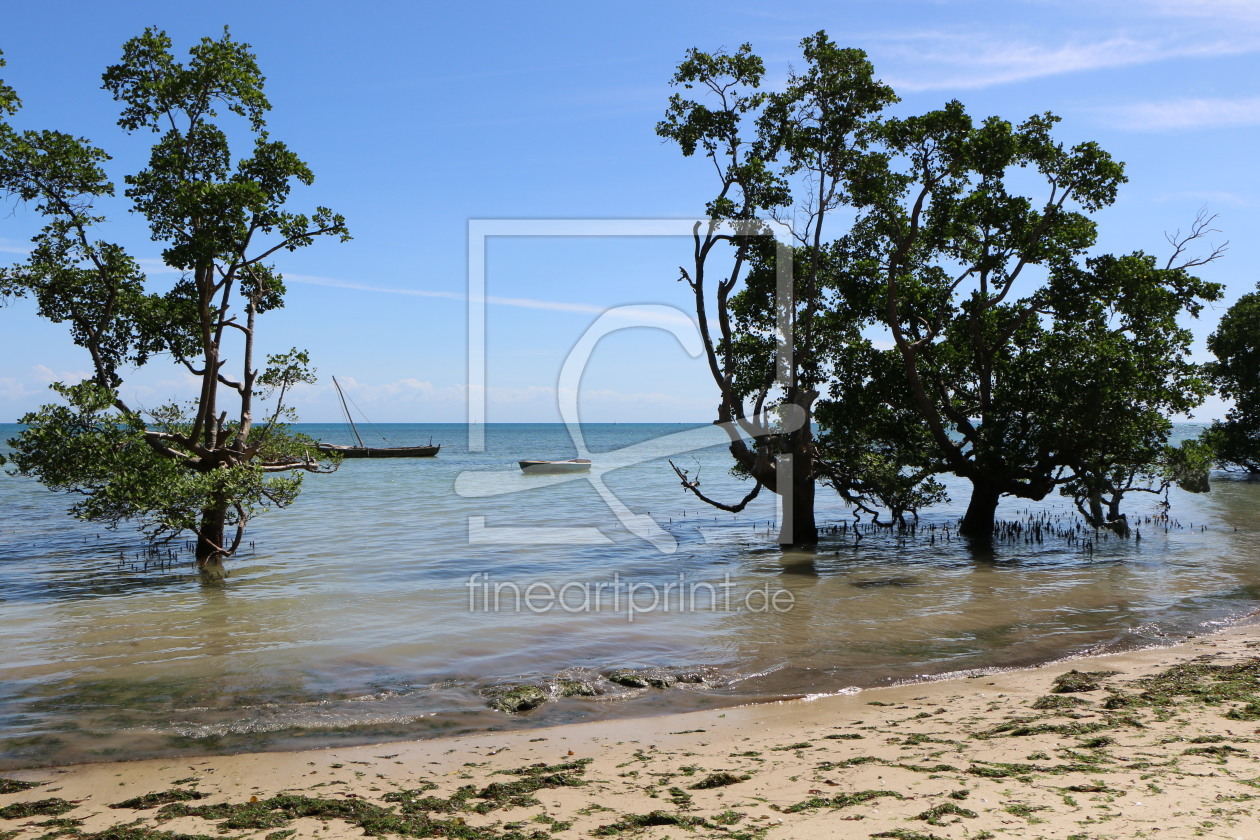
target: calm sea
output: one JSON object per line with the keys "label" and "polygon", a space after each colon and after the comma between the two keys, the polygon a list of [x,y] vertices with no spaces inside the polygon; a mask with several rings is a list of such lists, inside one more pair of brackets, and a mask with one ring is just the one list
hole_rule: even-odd
{"label": "calm sea", "polygon": [[[22,478],[0,474],[0,767],[209,752],[298,748],[687,710],[844,690],[961,671],[1023,665],[1078,653],[1166,642],[1247,617],[1260,604],[1260,484],[1218,475],[1208,496],[1172,492],[1166,520],[1158,498],[1140,495],[1130,508],[1141,516],[1139,540],[1094,539],[1091,532],[1031,539],[1030,525],[1061,532],[1077,526],[1067,502],[1003,500],[1000,517],[1024,525],[988,557],[971,557],[949,533],[967,499],[964,487],[953,485],[954,502],[924,513],[913,536],[840,528],[853,516],[820,489],[820,519],[837,528],[813,552],[781,552],[773,542],[774,499],[768,492],[737,517],[703,506],[681,488],[666,458],[699,476],[704,492],[734,502],[747,488],[731,477],[720,431],[679,425],[587,425],[581,450],[564,425],[503,424],[483,426],[484,451],[470,451],[468,429],[458,425],[375,426],[390,444],[441,443],[437,458],[346,462],[336,474],[309,476],[294,507],[256,519],[223,585],[204,585],[183,551],[153,553],[132,532],[103,530],[65,516],[68,500]],[[561,698],[518,716],[488,709],[483,690],[503,683],[547,684],[559,675],[588,680],[604,692],[598,696]],[[698,670],[708,679],[667,689],[620,689],[600,678],[615,668]],[[521,458],[565,459],[588,453],[597,467],[588,478],[524,476],[514,463]],[[305,425],[302,430],[330,442],[350,442],[340,426]],[[0,425],[0,440],[18,427]]]}

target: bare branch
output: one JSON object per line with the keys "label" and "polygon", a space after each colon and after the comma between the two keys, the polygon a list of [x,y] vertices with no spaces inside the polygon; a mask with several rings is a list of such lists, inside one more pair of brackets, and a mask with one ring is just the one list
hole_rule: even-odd
{"label": "bare branch", "polygon": [[303,461],[266,463],[261,466],[265,473],[274,473],[289,472],[299,470],[314,473],[327,474],[336,472],[337,466],[326,467],[318,462],[309,458]]}
{"label": "bare branch", "polygon": [[241,383],[232,381],[219,372],[216,376],[218,382],[243,394],[245,393],[245,386]]}
{"label": "bare branch", "polygon": [[728,505],[712,499],[704,495],[699,489],[699,480],[691,480],[687,472],[676,465],[670,460],[670,464],[681,481],[682,486],[706,503],[719,509],[733,513],[741,512],[759,493],[762,486],[761,482],[754,479],[755,483],[751,492],[741,501],[734,505]]}
{"label": "bare branch", "polygon": [[298,235],[287,238],[273,247],[246,261],[234,265],[232,269],[247,268],[263,260],[275,253],[299,241],[328,233],[344,230],[343,225],[330,225],[322,228],[306,231]]}
{"label": "bare branch", "polygon": [[1221,233],[1218,229],[1211,227],[1219,214],[1208,214],[1206,208],[1202,208],[1198,212],[1189,232],[1183,236],[1180,229],[1172,233],[1165,233],[1165,237],[1173,249],[1165,266],[1166,270],[1184,270],[1208,264],[1222,257],[1228,249],[1229,241],[1212,246],[1210,252],[1204,256],[1188,257],[1182,262],[1178,262],[1190,244],[1213,233]]}
{"label": "bare branch", "polygon": [[234,537],[231,547],[227,552],[228,556],[233,556],[239,547],[242,541],[246,524],[250,520],[240,502],[234,502],[233,506],[237,513],[236,531]]}

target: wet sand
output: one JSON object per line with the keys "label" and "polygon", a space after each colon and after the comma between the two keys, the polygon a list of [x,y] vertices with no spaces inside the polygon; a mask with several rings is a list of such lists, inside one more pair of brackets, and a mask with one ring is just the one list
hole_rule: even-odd
{"label": "wet sand", "polygon": [[116,839],[198,835],[265,838],[394,836],[564,838],[595,836],[781,838],[1074,838],[1193,837],[1260,838],[1254,803],[1260,791],[1260,631],[1238,627],[1173,646],[1061,662],[1030,669],[862,691],[854,694],[649,718],[338,749],[141,761],[8,771],[4,778],[41,784],[0,794],[0,838],[46,837],[51,832]]}

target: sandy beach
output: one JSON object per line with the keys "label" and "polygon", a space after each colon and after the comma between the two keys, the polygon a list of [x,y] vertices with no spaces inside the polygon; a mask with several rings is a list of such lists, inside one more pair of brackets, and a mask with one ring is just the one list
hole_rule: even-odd
{"label": "sandy beach", "polygon": [[338,749],[144,761],[10,771],[0,783],[0,839],[64,836],[114,838],[221,836],[260,838],[393,836],[491,838],[592,837],[887,838],[1260,838],[1260,824],[1251,801],[1260,796],[1260,635],[1254,627],[1238,627],[1169,647],[1066,661],[1030,669],[884,688],[844,695],[661,717]]}

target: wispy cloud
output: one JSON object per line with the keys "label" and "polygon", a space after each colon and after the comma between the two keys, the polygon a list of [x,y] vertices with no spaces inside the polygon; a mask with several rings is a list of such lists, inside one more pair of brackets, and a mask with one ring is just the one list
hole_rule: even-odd
{"label": "wispy cloud", "polygon": [[90,378],[92,374],[88,370],[56,371],[42,364],[37,364],[30,368],[30,374],[34,381],[47,385],[56,382],[63,382],[76,383]]}
{"label": "wispy cloud", "polygon": [[1217,23],[1239,22],[1260,24],[1260,5],[1253,0],[1152,0],[1152,11],[1170,17],[1189,17],[1207,19]]}
{"label": "wispy cloud", "polygon": [[185,273],[180,270],[172,267],[165,263],[165,261],[159,258],[143,258],[136,258],[136,262],[148,275],[163,274],[180,274]]}
{"label": "wispy cloud", "polygon": [[[357,403],[368,404],[422,401],[426,403],[442,402],[463,405],[467,399],[467,387],[461,384],[438,387],[431,382],[408,377],[376,385],[362,382],[351,376],[341,376],[338,381],[343,391]],[[318,385],[306,386],[294,393],[294,404],[313,403],[325,400],[336,400],[332,384],[322,383]]]}
{"label": "wispy cloud", "polygon": [[1139,65],[1177,58],[1208,57],[1242,54],[1260,50],[1260,36],[1249,34],[1239,37],[1177,40],[1164,38],[1145,39],[1123,36],[1091,41],[1072,41],[1049,45],[1013,37],[1006,38],[995,32],[921,32],[892,50],[923,68],[900,78],[889,78],[896,90],[917,91],[948,89],[975,89],[1071,73]]}
{"label": "wispy cloud", "polygon": [[37,392],[29,388],[17,379],[13,377],[0,377],[0,398],[13,400],[24,399],[33,395]]}
{"label": "wispy cloud", "polygon": [[1010,5],[1029,7],[1039,22],[1016,14],[994,16],[984,23],[926,23],[918,29],[901,28],[863,36],[881,67],[888,58],[894,68],[887,80],[899,91],[975,89],[1067,74],[1145,65],[1165,61],[1243,55],[1260,51],[1260,3],[1255,0],[1126,0],[1125,4],[1083,0],[1024,0]]}
{"label": "wispy cloud", "polygon": [[1194,130],[1260,125],[1260,96],[1233,99],[1219,98],[1191,98],[1158,102],[1136,103],[1109,108],[1106,113],[1107,121],[1120,128],[1137,131],[1171,131]]}
{"label": "wispy cloud", "polygon": [[[169,266],[160,258],[146,257],[135,258],[137,263],[147,274],[180,274],[180,271]],[[15,254],[26,256],[31,253],[31,246],[26,243],[0,236],[0,253]]]}
{"label": "wispy cloud", "polygon": [[11,239],[0,237],[0,253],[7,253],[25,255],[30,254],[30,246]]}
{"label": "wispy cloud", "polygon": [[[307,275],[285,273],[284,278],[289,281],[334,288],[385,294],[442,299],[465,302],[469,300],[468,294],[458,292],[376,286],[337,279]],[[477,299],[491,305],[601,316],[612,307],[579,302],[554,301],[489,295]],[[663,313],[655,317],[656,322],[685,323],[694,323],[691,318],[678,310],[676,314]]]}
{"label": "wispy cloud", "polygon": [[1166,193],[1155,196],[1153,200],[1157,202],[1183,201],[1189,199],[1201,202],[1207,205],[1223,204],[1241,207],[1250,206],[1251,202],[1247,199],[1237,194],[1225,191],[1203,190],[1205,191],[1182,191]]}
{"label": "wispy cloud", "polygon": [[[370,414],[373,420],[385,422],[407,416],[414,405],[422,405],[428,414],[451,419],[462,419],[471,388],[463,383],[440,385],[412,378],[405,378],[377,384],[361,382],[352,377],[339,377],[338,381],[347,397]],[[587,419],[627,420],[649,417],[707,417],[716,398],[708,389],[702,387],[682,394],[653,391],[636,392],[611,389],[584,389],[579,393],[582,416]],[[515,417],[555,420],[559,398],[573,396],[568,389],[544,385],[492,386],[481,392],[492,413],[508,412]],[[307,414],[314,412],[332,417],[336,399],[331,385],[321,384],[302,387],[292,395],[292,404]]]}

